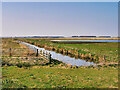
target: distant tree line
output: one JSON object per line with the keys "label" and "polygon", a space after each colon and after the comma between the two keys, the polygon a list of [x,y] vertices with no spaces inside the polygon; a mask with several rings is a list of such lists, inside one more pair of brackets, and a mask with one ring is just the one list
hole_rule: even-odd
{"label": "distant tree line", "polygon": [[71,36],[74,37],[104,37],[108,38],[112,36]]}

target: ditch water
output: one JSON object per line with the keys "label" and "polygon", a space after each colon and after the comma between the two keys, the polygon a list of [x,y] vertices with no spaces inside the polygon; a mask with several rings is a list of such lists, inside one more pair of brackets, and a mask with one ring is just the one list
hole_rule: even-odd
{"label": "ditch water", "polygon": [[54,51],[45,50],[44,48],[41,48],[31,44],[20,41],[17,42],[20,43],[21,43],[27,46],[31,49],[35,50],[35,52],[37,48],[39,52],[40,50],[45,51],[46,51],[51,54],[51,56],[52,58],[63,62],[67,64],[71,64],[73,66],[74,65],[79,66],[83,66],[96,65],[95,63],[91,62],[87,62],[86,60],[78,59],[77,59],[73,57],[68,56],[58,53],[57,53]]}
{"label": "ditch water", "polygon": [[94,42],[120,42],[120,40],[50,40],[53,41],[81,41]]}

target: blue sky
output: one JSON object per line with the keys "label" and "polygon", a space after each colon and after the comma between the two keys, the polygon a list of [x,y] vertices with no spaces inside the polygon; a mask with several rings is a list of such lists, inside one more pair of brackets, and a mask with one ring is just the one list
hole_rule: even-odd
{"label": "blue sky", "polygon": [[106,35],[117,36],[118,34],[118,3],[116,2],[35,2],[5,2],[3,3],[2,4],[2,30],[3,28],[2,35],[5,36],[22,36],[29,35],[27,36],[34,35],[62,35],[66,36],[75,35]]}

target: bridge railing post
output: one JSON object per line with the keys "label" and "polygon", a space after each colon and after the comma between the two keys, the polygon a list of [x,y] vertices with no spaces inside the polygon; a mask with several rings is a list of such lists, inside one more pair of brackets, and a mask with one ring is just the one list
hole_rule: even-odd
{"label": "bridge railing post", "polygon": [[36,57],[38,57],[38,49],[36,49]]}
{"label": "bridge railing post", "polygon": [[12,50],[13,49],[9,48],[9,55],[11,58],[12,54]]}
{"label": "bridge railing post", "polygon": [[51,54],[49,52],[49,62],[51,65]]}

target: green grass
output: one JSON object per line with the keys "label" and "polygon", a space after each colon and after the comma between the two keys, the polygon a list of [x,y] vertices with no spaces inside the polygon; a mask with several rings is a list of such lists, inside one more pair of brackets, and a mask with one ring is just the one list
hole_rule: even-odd
{"label": "green grass", "polygon": [[[71,48],[75,48],[80,49],[87,52],[91,52],[95,54],[98,53],[96,54],[105,55],[103,54],[110,55],[116,55],[118,52],[118,43],[96,43],[92,44],[57,44],[62,47],[62,46]],[[117,50],[117,51],[116,52],[116,50]]]}
{"label": "green grass", "polygon": [[29,69],[19,68],[15,66],[7,66],[2,68],[3,74],[2,72],[3,78],[3,88],[18,88],[22,87],[35,88],[70,88],[117,88],[118,84],[118,69],[116,68],[111,67],[98,69],[96,68],[83,68],[81,67],[77,69],[66,68],[68,69],[63,68],[59,68],[44,66],[36,66],[32,67]]}

